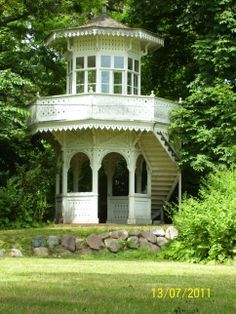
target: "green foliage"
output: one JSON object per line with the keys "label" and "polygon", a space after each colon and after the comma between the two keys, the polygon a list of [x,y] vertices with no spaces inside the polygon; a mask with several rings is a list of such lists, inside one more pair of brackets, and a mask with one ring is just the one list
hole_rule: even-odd
{"label": "green foliage", "polygon": [[202,172],[211,170],[220,165],[224,165],[229,166],[236,161],[236,95],[229,84],[217,82],[214,86],[202,86],[199,82],[192,85],[191,90],[191,94],[177,110],[173,113],[171,130],[177,138],[181,141],[183,146],[181,152],[181,164],[185,166],[189,165],[196,171]]}
{"label": "green foliage", "polygon": [[6,185],[0,188],[0,228],[15,228],[36,226],[44,221],[48,218],[53,218],[51,208],[53,201],[52,197],[53,193],[54,181],[56,170],[55,159],[50,147],[44,144],[44,150],[39,150],[31,151],[31,156],[29,156],[29,162],[27,165],[17,166],[17,175],[10,177]]}
{"label": "green foliage", "polygon": [[218,171],[210,175],[201,187],[200,191],[200,195],[198,199],[190,197],[184,199],[181,209],[174,214],[173,221],[179,232],[179,240],[173,242],[167,251],[166,255],[178,260],[189,260],[195,262],[217,260],[215,261],[222,262],[236,255],[236,170],[235,168],[231,170]]}

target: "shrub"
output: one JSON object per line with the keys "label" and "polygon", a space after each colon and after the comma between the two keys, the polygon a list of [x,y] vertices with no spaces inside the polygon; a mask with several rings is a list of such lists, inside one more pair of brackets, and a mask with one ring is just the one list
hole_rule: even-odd
{"label": "shrub", "polygon": [[232,258],[236,253],[236,168],[229,170],[223,170],[210,174],[201,186],[199,196],[197,199],[190,197],[185,197],[182,204],[181,210],[174,212],[173,221],[179,232],[179,237],[178,241],[173,242],[166,254],[176,259],[183,260],[189,260],[195,262],[215,260],[222,262],[229,258]]}

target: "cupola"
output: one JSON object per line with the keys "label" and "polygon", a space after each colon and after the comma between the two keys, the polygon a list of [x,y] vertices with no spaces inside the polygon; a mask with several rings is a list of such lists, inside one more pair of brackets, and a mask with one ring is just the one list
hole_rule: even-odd
{"label": "cupola", "polygon": [[161,47],[164,43],[163,39],[156,34],[142,29],[134,28],[130,28],[114,20],[106,14],[106,10],[104,7],[102,15],[91,19],[87,24],[73,28],[54,30],[46,42],[52,46],[61,41],[66,42],[65,56],[67,63],[67,94],[80,94],[92,92],[106,94],[136,95],[140,95],[141,91],[141,72],[140,68],[141,57]]}

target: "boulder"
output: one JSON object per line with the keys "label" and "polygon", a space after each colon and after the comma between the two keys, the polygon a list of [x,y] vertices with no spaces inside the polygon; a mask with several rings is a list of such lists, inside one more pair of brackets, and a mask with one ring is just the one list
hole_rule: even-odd
{"label": "boulder", "polygon": [[160,236],[161,237],[157,237],[157,245],[160,247],[162,247],[166,245],[169,241],[164,237]]}
{"label": "boulder", "polygon": [[121,249],[121,245],[118,239],[114,239],[108,238],[110,239],[105,239],[105,241],[104,241],[106,246],[111,252],[116,253]]}
{"label": "boulder", "polygon": [[141,233],[141,231],[139,230],[130,230],[129,232],[129,236],[134,236],[139,237]]}
{"label": "boulder", "polygon": [[64,248],[64,249],[68,250],[72,252],[74,252],[76,248],[75,241],[75,237],[71,235],[65,235],[62,237],[61,244]]}
{"label": "boulder", "polygon": [[10,255],[10,256],[15,257],[23,257],[23,256],[22,252],[18,249],[13,248],[12,250],[11,248]]}
{"label": "boulder", "polygon": [[104,246],[104,244],[100,236],[95,234],[93,234],[89,235],[86,239],[86,241],[88,245],[91,249],[98,250]]}
{"label": "boulder", "polygon": [[176,239],[178,236],[178,230],[173,226],[169,226],[166,231],[166,238],[172,240]]}
{"label": "boulder", "polygon": [[156,237],[152,232],[148,231],[142,231],[141,234],[141,236],[147,240],[152,243],[156,243]]}
{"label": "boulder", "polygon": [[34,254],[37,256],[47,256],[49,255],[49,251],[48,248],[44,247],[36,247],[38,248],[33,248]]}
{"label": "boulder", "polygon": [[32,238],[32,246],[33,248],[42,247],[46,247],[47,245],[46,241],[45,236],[41,235],[39,235]]}
{"label": "boulder", "polygon": [[110,237],[116,239],[125,240],[127,239],[129,235],[128,231],[124,230],[120,230],[118,231],[114,231],[110,233]]}
{"label": "boulder", "polygon": [[52,249],[56,246],[59,245],[59,237],[57,236],[52,235],[48,237],[47,243],[49,248]]}
{"label": "boulder", "polygon": [[69,256],[74,254],[69,250],[68,250],[63,247],[58,247],[57,249],[56,247],[55,253],[56,251],[57,255],[62,256]]}
{"label": "boulder", "polygon": [[80,255],[92,255],[93,251],[90,247],[86,247],[88,248],[82,248],[79,252]]}
{"label": "boulder", "polygon": [[148,247],[149,245],[149,243],[147,239],[141,237],[140,239],[139,237],[139,246],[142,247]]}
{"label": "boulder", "polygon": [[83,249],[85,246],[85,240],[80,238],[77,238],[75,239],[76,251]]}
{"label": "boulder", "polygon": [[3,257],[4,255],[4,250],[0,250],[0,257]]}
{"label": "boulder", "polygon": [[132,236],[128,238],[127,244],[128,248],[135,249],[137,249],[139,246],[139,238],[136,236]]}
{"label": "boulder", "polygon": [[111,233],[109,232],[104,233],[100,234],[101,239],[103,240],[109,238]]}
{"label": "boulder", "polygon": [[150,231],[156,236],[161,237],[165,237],[165,230],[162,228],[156,228],[158,229],[154,229]]}
{"label": "boulder", "polygon": [[159,250],[160,252],[160,247],[154,244],[149,242],[148,245],[149,249],[154,253],[158,252]]}

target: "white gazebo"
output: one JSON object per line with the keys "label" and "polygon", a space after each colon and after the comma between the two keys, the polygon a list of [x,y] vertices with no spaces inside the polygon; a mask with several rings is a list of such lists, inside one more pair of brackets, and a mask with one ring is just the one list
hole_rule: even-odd
{"label": "white gazebo", "polygon": [[151,224],[154,219],[163,220],[162,206],[170,197],[178,182],[180,175],[176,161],[176,153],[169,143],[167,130],[169,122],[169,113],[176,103],[165,99],[155,97],[153,93],[149,96],[140,95],[141,85],[141,58],[150,52],[163,46],[163,39],[157,35],[143,29],[129,28],[109,17],[104,13],[100,16],[92,19],[85,25],[79,27],[54,31],[48,39],[46,44],[51,45],[63,43],[65,47],[65,57],[67,61],[67,83],[66,94],[46,97],[38,97],[34,104],[30,106],[31,117],[29,123],[30,130],[33,134],[40,132],[58,147],[58,157],[62,162],[62,169],[56,178],[56,219],[65,223],[97,223],[102,222],[136,224]]}

